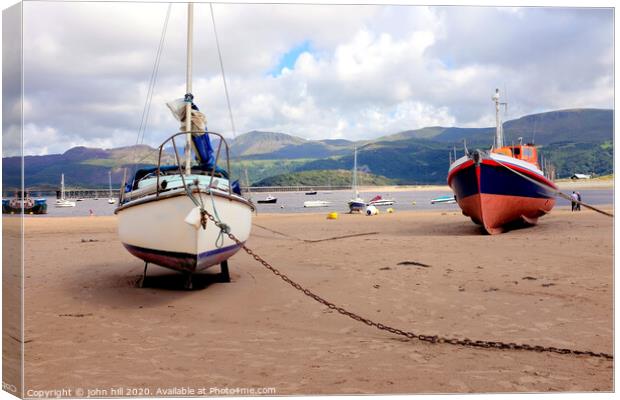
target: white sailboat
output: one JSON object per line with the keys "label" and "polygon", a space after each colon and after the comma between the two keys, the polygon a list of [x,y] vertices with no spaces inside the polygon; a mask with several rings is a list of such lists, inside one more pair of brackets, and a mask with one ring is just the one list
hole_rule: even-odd
{"label": "white sailboat", "polygon": [[353,211],[359,212],[363,210],[366,206],[366,202],[360,197],[357,185],[357,149],[355,146],[354,151],[354,158],[353,177],[352,186],[354,197],[347,203],[349,208],[350,212],[355,212]]}
{"label": "white sailboat", "polygon": [[315,200],[311,201],[306,201],[303,203],[303,207],[306,208],[325,207],[330,206],[331,202],[330,201],[318,200]]}
{"label": "white sailboat", "polygon": [[114,204],[116,203],[116,199],[113,198],[112,188],[111,181],[111,171],[109,171],[109,193],[108,204]]}
{"label": "white sailboat", "polygon": [[[230,239],[224,231],[229,230],[243,244],[250,235],[254,205],[242,196],[238,185],[231,184],[228,174],[230,167],[228,158],[229,148],[223,136],[217,133],[206,131],[205,117],[199,112],[193,102],[191,73],[192,62],[193,3],[188,3],[188,29],[186,93],[182,107],[169,106],[177,118],[184,123],[184,131],[176,133],[162,143],[159,149],[158,167],[139,170],[121,195],[119,205],[115,212],[118,217],[118,229],[120,240],[130,253],[145,261],[145,269],[151,263],[182,272],[187,275],[186,288],[192,288],[191,274],[217,264],[221,265],[221,280],[229,281],[227,260],[243,246]],[[162,165],[162,154],[164,146],[173,146],[176,165]],[[179,154],[176,142],[181,137],[185,138],[184,161]],[[222,152],[226,158],[226,171],[217,166]],[[211,147],[210,136],[214,136],[219,141],[217,152]],[[192,148],[200,163],[192,167]],[[206,212],[214,216],[218,224],[206,218]]]}
{"label": "white sailboat", "polygon": [[60,198],[56,200],[56,204],[54,205],[57,207],[74,207],[76,206],[76,202],[65,199],[65,191],[64,178],[64,174],[65,173],[61,174],[61,194]]}

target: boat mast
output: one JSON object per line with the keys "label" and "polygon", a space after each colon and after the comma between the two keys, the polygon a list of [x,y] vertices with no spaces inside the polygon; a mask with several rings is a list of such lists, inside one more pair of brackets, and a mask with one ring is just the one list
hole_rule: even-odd
{"label": "boat mast", "polygon": [[[192,94],[192,63],[193,29],[193,3],[188,3],[187,40],[187,59],[186,80],[185,109],[185,132],[191,132],[191,115],[193,95]],[[187,133],[186,137],[185,154],[185,175],[191,175],[191,134]]]}
{"label": "boat mast", "polygon": [[61,200],[64,200],[65,198],[64,178],[64,173],[62,174],[61,175]]}
{"label": "boat mast", "polygon": [[495,147],[497,149],[503,147],[503,129],[500,114],[500,104],[501,106],[500,100],[499,89],[496,89],[495,93],[492,98],[495,104],[496,116],[496,124]]}
{"label": "boat mast", "polygon": [[109,198],[112,198],[111,180],[111,171],[109,171]]}
{"label": "boat mast", "polygon": [[355,145],[354,150],[354,158],[353,177],[353,188],[355,196],[355,198],[359,197],[359,195],[357,185],[357,149]]}

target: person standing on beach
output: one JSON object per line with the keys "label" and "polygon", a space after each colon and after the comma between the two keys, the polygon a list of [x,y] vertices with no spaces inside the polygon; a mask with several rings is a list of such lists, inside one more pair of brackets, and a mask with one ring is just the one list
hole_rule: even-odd
{"label": "person standing on beach", "polygon": [[577,192],[576,194],[578,202],[575,207],[576,211],[581,211],[581,200],[582,200],[580,192]]}
{"label": "person standing on beach", "polygon": [[571,205],[571,211],[575,211],[576,210],[577,202],[576,202],[578,199],[577,195],[575,191],[573,191],[571,195],[571,200],[572,198]]}

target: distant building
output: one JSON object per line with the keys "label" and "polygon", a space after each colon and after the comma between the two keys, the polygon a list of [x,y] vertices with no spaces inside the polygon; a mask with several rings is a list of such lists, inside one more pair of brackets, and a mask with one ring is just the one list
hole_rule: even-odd
{"label": "distant building", "polygon": [[575,180],[576,179],[591,179],[592,175],[588,174],[584,174],[574,173],[570,178]]}

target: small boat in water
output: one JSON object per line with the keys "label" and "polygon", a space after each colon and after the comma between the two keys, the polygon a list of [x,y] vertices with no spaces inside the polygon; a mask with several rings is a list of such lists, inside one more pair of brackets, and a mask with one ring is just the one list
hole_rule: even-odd
{"label": "small boat in water", "polygon": [[268,195],[265,199],[261,199],[257,200],[257,203],[262,204],[276,204],[277,202],[277,198],[271,195]]}
{"label": "small boat in water", "polygon": [[357,149],[355,146],[354,151],[354,161],[352,173],[352,188],[354,197],[347,203],[350,212],[360,212],[365,209],[367,205],[365,201],[359,195],[357,183]]}
{"label": "small boat in water", "polygon": [[59,208],[75,207],[76,206],[76,202],[68,200],[65,197],[65,189],[64,178],[64,174],[61,174],[61,187],[60,198],[57,199],[56,202],[55,206]]}
{"label": "small boat in water", "polygon": [[332,204],[331,203],[330,201],[316,200],[312,200],[314,201],[307,201],[303,203],[304,208],[322,207],[326,207]]}
{"label": "small boat in water", "polygon": [[307,192],[305,192],[305,195],[317,195],[317,191],[313,190]]}
{"label": "small boat in water", "polygon": [[30,214],[47,214],[47,206],[46,199],[42,198],[32,198],[29,192],[16,191],[14,197],[10,199],[2,199],[2,214],[15,214],[19,213]]}
{"label": "small boat in water", "polygon": [[512,223],[521,222],[532,225],[536,223],[538,218],[550,212],[555,204],[556,185],[546,177],[539,167],[536,147],[532,144],[503,146],[503,130],[499,115],[500,105],[505,105],[499,101],[499,91],[497,89],[493,99],[496,110],[496,133],[494,146],[489,150],[466,151],[466,155],[454,161],[449,168],[448,182],[464,215],[470,217],[474,223],[482,225],[488,234],[502,233]]}
{"label": "small boat in water", "polygon": [[379,206],[390,206],[395,204],[395,200],[391,199],[383,199],[382,196],[378,195],[369,201],[368,205]]}
{"label": "small boat in water", "polygon": [[454,195],[448,195],[444,196],[440,196],[435,198],[431,200],[430,204],[455,204],[456,200]]}

